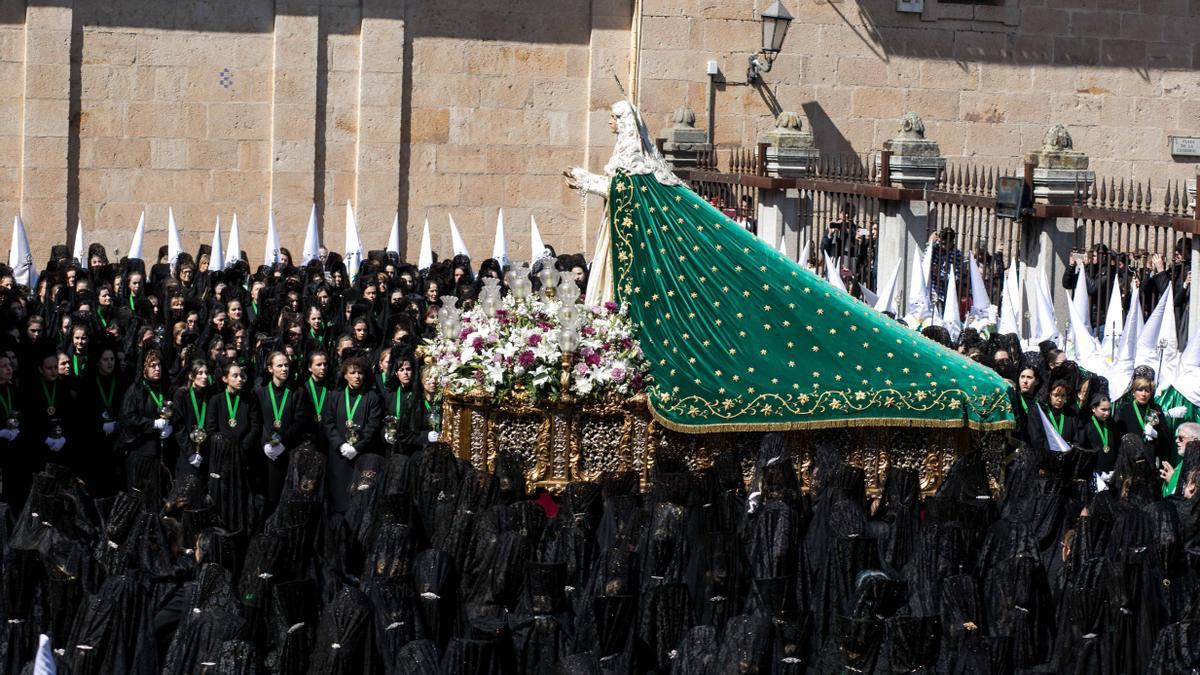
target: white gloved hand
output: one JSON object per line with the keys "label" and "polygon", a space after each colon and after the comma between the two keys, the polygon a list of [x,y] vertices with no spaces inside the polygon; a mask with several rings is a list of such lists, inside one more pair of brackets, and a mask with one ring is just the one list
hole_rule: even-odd
{"label": "white gloved hand", "polygon": [[200,466],[203,460],[202,456],[197,453],[192,455],[188,458],[188,462],[192,467],[197,468]]}
{"label": "white gloved hand", "polygon": [[1108,484],[1112,477],[1113,473],[1111,470],[1107,472],[1098,472],[1094,474],[1095,487],[1097,492],[1101,492],[1108,489]]}
{"label": "white gloved hand", "polygon": [[357,456],[358,452],[354,447],[354,446],[348,443],[343,443],[340,448],[340,454],[347,460],[353,460]]}
{"label": "white gloved hand", "polygon": [[1173,419],[1179,419],[1183,418],[1187,411],[1186,406],[1180,405],[1165,411],[1167,416]]}
{"label": "white gloved hand", "polygon": [[164,427],[166,427],[168,423],[166,419],[162,418],[158,418],[154,420],[153,425],[154,428],[161,431]]}
{"label": "white gloved hand", "polygon": [[102,429],[106,435],[110,435],[114,433],[117,425],[116,421],[110,421],[102,424]]}
{"label": "white gloved hand", "polygon": [[263,446],[264,453],[270,460],[274,461],[284,452],[285,448],[281,444],[277,445],[273,445],[268,443]]}
{"label": "white gloved hand", "polygon": [[437,443],[440,438],[440,433],[436,431],[429,431],[427,437],[428,443]]}
{"label": "white gloved hand", "polygon": [[1150,425],[1146,425],[1144,428],[1144,438],[1148,441],[1152,441],[1156,439],[1158,435],[1157,431],[1154,427]]}
{"label": "white gloved hand", "polygon": [[46,438],[45,443],[50,450],[54,452],[60,451],[65,444],[65,438]]}
{"label": "white gloved hand", "polygon": [[159,433],[161,439],[166,439],[170,437],[173,432],[173,427],[169,424],[165,424],[161,429]]}
{"label": "white gloved hand", "polygon": [[10,441],[15,440],[17,431],[12,429],[0,429],[0,439],[2,439]]}

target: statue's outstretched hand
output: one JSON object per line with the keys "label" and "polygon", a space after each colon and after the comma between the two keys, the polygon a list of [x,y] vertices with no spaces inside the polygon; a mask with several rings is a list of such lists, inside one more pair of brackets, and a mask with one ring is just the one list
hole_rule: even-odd
{"label": "statue's outstretched hand", "polygon": [[572,189],[580,189],[581,187],[579,179],[576,174],[580,169],[576,167],[562,171],[562,173],[568,186]]}

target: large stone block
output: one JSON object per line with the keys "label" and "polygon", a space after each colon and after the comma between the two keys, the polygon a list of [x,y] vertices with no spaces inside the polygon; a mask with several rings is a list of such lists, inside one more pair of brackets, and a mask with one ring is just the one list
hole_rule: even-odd
{"label": "large stone block", "polygon": [[54,137],[29,137],[24,140],[25,166],[39,168],[66,168],[68,163],[68,140],[64,135]]}
{"label": "large stone block", "polygon": [[450,132],[450,112],[444,109],[414,109],[411,114],[410,129],[410,139],[412,143],[448,143]]}
{"label": "large stone block", "polygon": [[149,139],[129,138],[100,138],[95,140],[93,164],[98,168],[145,168],[151,166],[151,143]]}
{"label": "large stone block", "polygon": [[69,101],[61,99],[25,98],[24,107],[24,132],[26,136],[67,136],[69,129]]}
{"label": "large stone block", "polygon": [[134,64],[137,58],[137,44],[134,32],[115,31],[97,28],[85,28],[82,37],[82,64],[120,65],[127,66]]}
{"label": "large stone block", "polygon": [[902,91],[891,88],[861,87],[854,90],[851,114],[856,117],[873,119],[894,118],[902,111],[904,95]]}
{"label": "large stone block", "polygon": [[209,138],[250,139],[269,139],[271,120],[269,104],[247,103],[214,103],[207,106],[207,133]]}

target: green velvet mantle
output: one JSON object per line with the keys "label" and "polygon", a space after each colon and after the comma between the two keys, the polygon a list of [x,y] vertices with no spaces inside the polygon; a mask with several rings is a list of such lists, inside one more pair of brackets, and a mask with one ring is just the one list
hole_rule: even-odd
{"label": "green velvet mantle", "polygon": [[862,426],[968,427],[984,431],[1013,426],[1007,383],[994,372],[927,339],[830,285],[747,232],[686,187],[665,186],[649,175],[618,174],[610,182],[609,201],[614,286],[618,300],[628,305],[654,378],[648,397],[653,416],[668,429],[692,433],[783,430]]}

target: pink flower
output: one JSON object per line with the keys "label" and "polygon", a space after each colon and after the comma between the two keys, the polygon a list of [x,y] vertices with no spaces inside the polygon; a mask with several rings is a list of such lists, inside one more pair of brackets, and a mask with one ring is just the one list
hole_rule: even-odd
{"label": "pink flower", "polygon": [[586,376],[589,371],[587,366],[583,363],[578,363],[575,367],[575,371],[577,375],[582,376]]}
{"label": "pink flower", "polygon": [[617,383],[622,382],[625,378],[626,374],[623,368],[617,367],[611,371],[612,380]]}
{"label": "pink flower", "polygon": [[525,350],[518,355],[518,364],[524,368],[529,368],[535,363],[536,359],[534,355],[531,351]]}
{"label": "pink flower", "polygon": [[588,326],[584,326],[581,330],[582,335],[586,336],[590,336],[595,334],[595,328],[589,325]]}
{"label": "pink flower", "polygon": [[461,340],[466,338],[472,332],[470,328],[464,327],[460,332],[459,339]]}
{"label": "pink flower", "polygon": [[549,331],[552,327],[550,323],[545,321],[538,321],[538,325],[539,329],[543,331]]}
{"label": "pink flower", "polygon": [[538,346],[542,338],[541,334],[535,333],[529,336],[528,341],[529,346],[534,347]]}
{"label": "pink flower", "polygon": [[601,356],[597,353],[594,352],[585,357],[585,361],[587,365],[593,367],[598,366],[601,362]]}
{"label": "pink flower", "polygon": [[471,345],[473,349],[478,350],[482,348],[483,344],[483,337],[477,336],[472,340]]}
{"label": "pink flower", "polygon": [[619,311],[619,307],[616,303],[612,301],[607,301],[604,306],[607,311],[611,314],[615,314]]}

